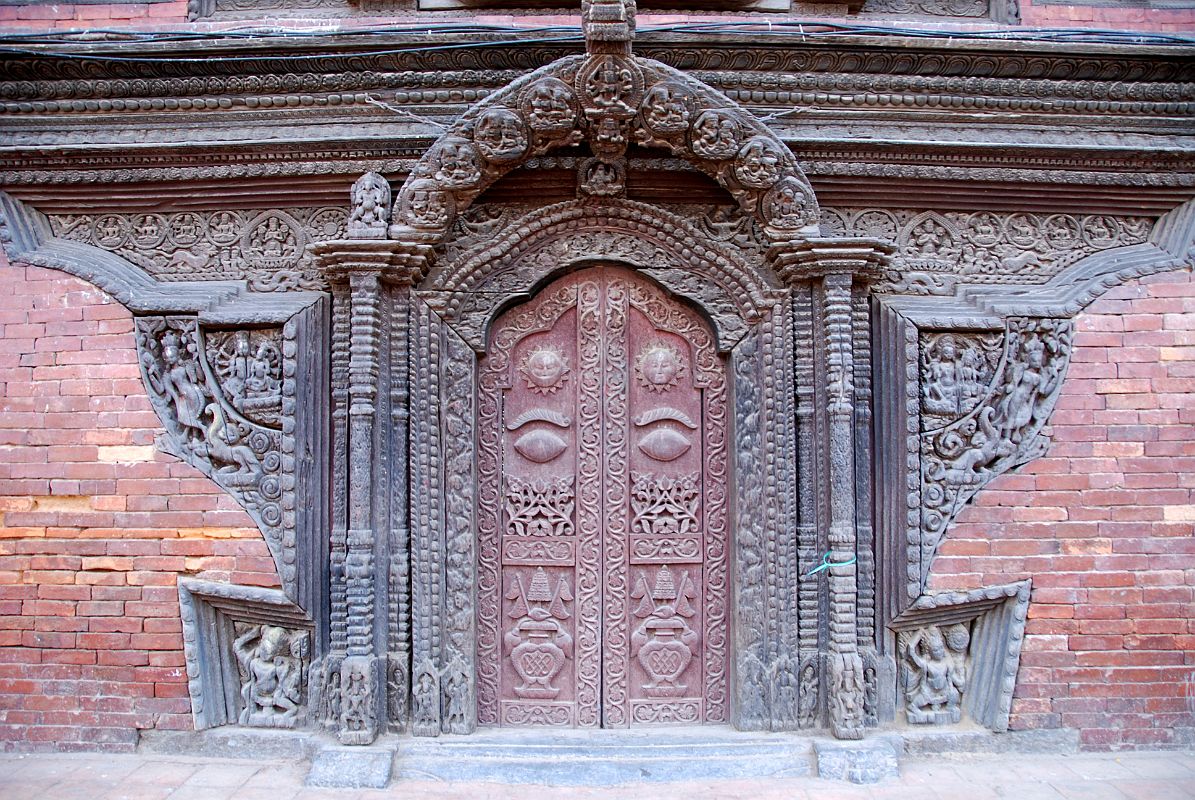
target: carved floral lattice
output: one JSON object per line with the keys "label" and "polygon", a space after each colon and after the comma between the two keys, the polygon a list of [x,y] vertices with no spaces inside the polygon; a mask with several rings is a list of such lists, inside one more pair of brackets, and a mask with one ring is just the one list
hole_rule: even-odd
{"label": "carved floral lattice", "polygon": [[660,476],[635,471],[632,475],[631,504],[632,513],[631,532],[658,535],[674,535],[699,532],[698,509],[700,498],[700,479],[698,473],[690,473],[674,477]]}
{"label": "carved floral lattice", "polygon": [[575,496],[571,477],[539,480],[525,480],[510,476],[506,476],[505,508],[509,533],[520,536],[571,536],[574,530]]}

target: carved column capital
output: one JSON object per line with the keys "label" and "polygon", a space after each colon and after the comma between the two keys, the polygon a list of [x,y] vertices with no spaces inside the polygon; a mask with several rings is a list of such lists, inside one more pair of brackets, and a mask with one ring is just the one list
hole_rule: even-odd
{"label": "carved column capital", "polygon": [[767,257],[778,277],[787,284],[791,285],[832,274],[847,274],[866,280],[876,276],[887,266],[889,259],[895,248],[891,243],[877,239],[850,237],[823,238],[817,237],[776,243],[768,250]]}
{"label": "carved column capital", "polygon": [[434,254],[431,245],[419,242],[371,239],[349,239],[318,242],[308,247],[320,270],[332,282],[345,281],[350,273],[377,272],[381,280],[398,285],[413,285],[425,275],[434,261]]}

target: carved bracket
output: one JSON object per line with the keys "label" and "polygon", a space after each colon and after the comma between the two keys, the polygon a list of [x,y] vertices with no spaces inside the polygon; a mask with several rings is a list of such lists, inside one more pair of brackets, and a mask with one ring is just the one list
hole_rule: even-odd
{"label": "carved bracket", "polygon": [[889,624],[898,636],[897,657],[900,669],[906,720],[915,724],[949,724],[961,721],[964,711],[974,721],[997,732],[1007,731],[1031,589],[1030,580],[961,592],[946,592],[923,595]]}
{"label": "carved bracket", "polygon": [[279,590],[181,578],[178,584],[186,664],[193,717],[196,730],[236,723],[252,727],[293,728],[305,725],[308,706],[308,676],[314,644],[314,626],[312,620]]}
{"label": "carved bracket", "polygon": [[921,513],[917,552],[909,555],[920,563],[920,590],[924,588],[934,556],[948,528],[963,506],[984,486],[999,475],[1044,454],[1049,441],[1041,432],[1054,408],[1069,362],[1074,329],[1071,320],[1011,318],[1006,323],[1003,355],[993,369],[993,344],[990,334],[923,335],[921,362]]}

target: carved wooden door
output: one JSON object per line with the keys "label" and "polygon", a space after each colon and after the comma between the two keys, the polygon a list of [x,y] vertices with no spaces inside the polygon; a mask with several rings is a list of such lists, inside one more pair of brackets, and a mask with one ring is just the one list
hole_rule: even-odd
{"label": "carved wooden door", "polygon": [[616,727],[643,723],[722,722],[727,720],[727,403],[725,370],[706,322],[651,283],[622,267],[599,267],[575,273],[548,286],[534,300],[503,315],[494,325],[480,371],[479,420],[479,720],[482,724]]}

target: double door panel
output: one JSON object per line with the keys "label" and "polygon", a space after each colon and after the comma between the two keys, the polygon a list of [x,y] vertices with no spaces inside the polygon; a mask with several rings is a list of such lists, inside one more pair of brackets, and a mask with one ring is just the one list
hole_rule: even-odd
{"label": "double door panel", "polygon": [[706,322],[651,283],[624,268],[592,268],[561,279],[496,321],[481,368],[479,407],[479,718],[485,724],[619,727],[634,724],[725,721],[727,712],[727,416],[725,370]]}

